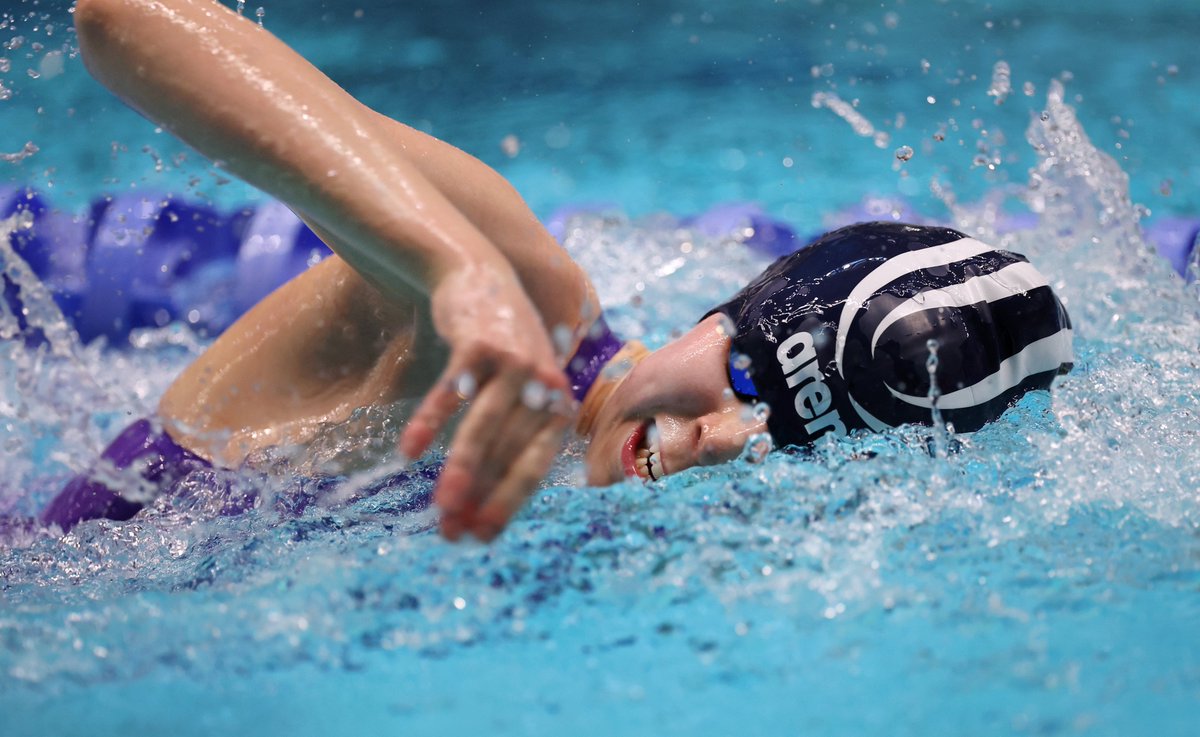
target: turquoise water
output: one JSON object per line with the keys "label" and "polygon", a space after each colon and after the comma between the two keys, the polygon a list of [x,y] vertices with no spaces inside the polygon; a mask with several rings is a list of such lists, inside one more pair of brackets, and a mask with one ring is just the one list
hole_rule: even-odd
{"label": "turquoise water", "polygon": [[[1187,105],[1200,69],[1191,35],[1199,10],[1190,2],[1045,10],[1028,3],[645,3],[635,6],[451,2],[428,7],[267,5],[264,21],[370,103],[477,153],[512,178],[541,216],[577,202],[608,202],[609,212],[571,220],[564,244],[592,272],[619,331],[659,344],[759,269],[763,260],[729,238],[689,232],[675,218],[727,200],[752,200],[804,230],[831,223],[868,193],[906,199],[921,212],[1029,255],[1062,294],[1077,328],[1077,368],[1048,395],[1029,396],[994,425],[931,456],[926,429],[910,428],[765,460],[687,471],[653,486],[579,487],[579,448],[571,448],[510,531],[493,546],[448,546],[433,533],[427,483],[355,478],[298,517],[279,510],[312,490],[283,470],[239,477],[276,503],[237,518],[213,518],[207,478],[194,478],[192,497],[163,501],[130,523],[89,522],[62,540],[25,540],[0,548],[0,734],[243,733],[590,734],[1193,734],[1200,697],[1200,585],[1198,296],[1143,244],[1138,228],[1156,215],[1197,214],[1196,113]],[[32,141],[40,151],[4,171],[9,181],[33,183],[69,207],[118,188],[170,189],[232,205],[255,195],[215,174],[105,97],[67,54],[61,74],[32,78],[65,9],[18,5],[18,33],[27,39],[0,78],[16,94],[1,103],[5,153]],[[34,510],[70,471],[85,466],[130,413],[144,413],[201,342],[171,327],[118,354],[58,336],[49,355],[8,340],[0,351],[0,510]],[[815,92],[853,102],[875,133],[864,137],[827,107],[813,107]],[[1001,237],[994,232],[995,206],[1040,214],[1036,225]],[[998,61],[1010,64],[1013,91],[998,105],[988,90]],[[522,143],[512,159],[500,147],[510,134]]]}

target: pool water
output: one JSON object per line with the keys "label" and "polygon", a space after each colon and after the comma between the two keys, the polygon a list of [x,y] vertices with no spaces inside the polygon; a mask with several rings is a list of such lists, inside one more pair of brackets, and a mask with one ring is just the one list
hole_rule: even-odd
{"label": "pool water", "polygon": [[[928,427],[823,443],[809,451],[686,471],[653,485],[581,486],[581,448],[572,445],[512,528],[496,544],[450,546],[437,537],[425,478],[351,478],[296,515],[314,489],[283,466],[236,476],[264,496],[262,509],[232,518],[213,514],[214,478],[190,478],[190,494],[157,503],[129,523],[87,522],[63,539],[13,537],[0,546],[0,734],[250,733],[747,734],[1194,735],[1200,696],[1200,420],[1200,295],[1146,245],[1140,229],[1163,215],[1198,215],[1194,93],[1200,56],[1191,37],[1200,9],[1188,1],[1044,9],[1032,2],[801,2],[485,3],[458,1],[394,9],[387,3],[265,5],[264,22],[373,106],[452,141],[499,168],[547,220],[562,206],[597,205],[564,224],[563,245],[591,271],[618,332],[660,345],[765,265],[734,233],[698,233],[679,219],[725,201],[752,201],[806,233],[837,223],[867,195],[882,196],[1031,258],[1061,294],[1076,327],[1076,368],[1048,394],[1032,394],[982,432],[932,442]],[[107,99],[72,57],[65,5],[19,4],[0,38],[24,37],[4,72],[2,152],[39,148],[4,172],[72,209],[109,191],[177,191],[227,207],[255,197]],[[25,319],[51,329],[49,347],[0,342],[0,512],[32,513],[133,415],[142,415],[204,342],[179,325],[139,334],[125,351],[78,345],[44,294]],[[27,286],[37,281],[2,247],[5,273]],[[1011,92],[996,78],[1001,60],[1011,68]],[[66,43],[61,72],[44,56]],[[1011,231],[999,214],[1028,216]],[[0,314],[0,335],[16,323]]]}

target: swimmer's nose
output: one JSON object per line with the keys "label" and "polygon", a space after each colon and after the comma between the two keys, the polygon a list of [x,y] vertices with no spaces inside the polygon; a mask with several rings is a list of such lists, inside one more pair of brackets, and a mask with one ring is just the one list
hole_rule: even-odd
{"label": "swimmer's nose", "polygon": [[744,405],[703,416],[696,420],[695,437],[695,465],[713,465],[733,460],[740,456],[748,440],[755,435],[767,432],[766,423],[753,417],[751,409]]}

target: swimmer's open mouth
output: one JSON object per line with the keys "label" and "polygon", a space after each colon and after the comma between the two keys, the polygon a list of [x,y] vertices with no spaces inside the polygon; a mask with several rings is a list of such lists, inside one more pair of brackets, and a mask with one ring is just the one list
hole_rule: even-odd
{"label": "swimmer's open mouth", "polygon": [[656,422],[648,420],[631,434],[623,449],[622,456],[623,465],[627,476],[636,476],[642,480],[656,481],[667,474],[663,463]]}

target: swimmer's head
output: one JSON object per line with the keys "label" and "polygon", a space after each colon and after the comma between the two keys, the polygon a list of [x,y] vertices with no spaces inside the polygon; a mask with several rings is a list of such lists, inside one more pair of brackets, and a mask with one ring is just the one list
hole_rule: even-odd
{"label": "swimmer's head", "polygon": [[[771,408],[769,427],[777,445],[806,445],[828,432],[840,435],[858,429],[882,430],[906,423],[931,422],[931,376],[936,379],[940,412],[958,431],[971,432],[994,420],[1027,391],[1048,388],[1054,377],[1069,370],[1073,361],[1071,325],[1067,313],[1043,276],[1021,255],[997,249],[948,228],[889,223],[865,223],[832,231],[806,247],[775,262],[747,287],[710,313],[724,315],[733,334],[730,372],[733,389],[746,400],[766,402]],[[928,359],[936,349],[936,366]]]}
{"label": "swimmer's head", "polygon": [[606,484],[634,474],[646,478],[739,457],[748,441],[769,430],[776,447],[806,445],[826,434],[931,422],[929,341],[937,340],[938,407],[958,431],[973,431],[999,416],[1027,390],[1047,388],[1055,376],[1069,369],[1072,361],[1070,319],[1042,275],[1020,255],[995,249],[951,229],[890,223],[869,223],[836,230],[793,254],[779,259],[733,298],[715,308],[685,335],[651,354],[633,343],[613,363],[622,375],[620,381],[606,382],[584,402],[581,430],[592,438],[588,453],[589,482]]}

